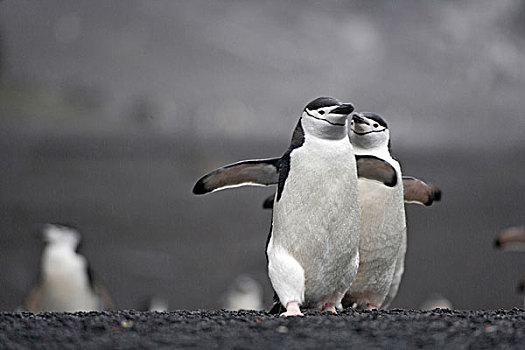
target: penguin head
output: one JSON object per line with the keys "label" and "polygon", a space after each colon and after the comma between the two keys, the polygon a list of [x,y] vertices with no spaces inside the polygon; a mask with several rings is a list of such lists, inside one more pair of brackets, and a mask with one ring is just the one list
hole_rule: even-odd
{"label": "penguin head", "polygon": [[46,224],[39,227],[37,231],[42,240],[49,246],[50,245],[61,246],[70,248],[75,251],[77,248],[81,240],[80,234],[78,230],[72,226],[60,224]]}
{"label": "penguin head", "polygon": [[378,148],[385,148],[389,149],[390,137],[388,126],[384,119],[380,116],[376,114],[368,112],[361,112],[357,113],[353,113],[350,123],[350,139],[353,146],[365,149]]}
{"label": "penguin head", "polygon": [[354,109],[353,105],[349,103],[342,103],[336,99],[331,97],[320,97],[307,104],[303,111],[301,118],[302,123],[307,133],[312,134],[320,138],[329,139],[338,139],[343,138],[346,133],[347,127],[347,120],[348,116]]}

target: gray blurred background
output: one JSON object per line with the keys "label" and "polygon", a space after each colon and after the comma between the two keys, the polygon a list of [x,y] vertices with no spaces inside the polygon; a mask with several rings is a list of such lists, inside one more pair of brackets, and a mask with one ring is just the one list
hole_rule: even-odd
{"label": "gray blurred background", "polygon": [[30,228],[38,222],[69,222],[79,227],[85,236],[83,251],[121,309],[139,308],[149,296],[165,296],[171,309],[218,308],[223,293],[239,273],[249,273],[263,285],[267,303],[272,295],[266,272],[264,248],[272,214],[261,209],[263,199],[273,190],[262,188],[243,188],[198,197],[191,194],[192,185],[201,175],[219,166],[244,159],[282,155],[287,145],[303,106],[316,96],[329,95],[354,103],[358,109],[380,113],[390,124],[394,155],[400,160],[405,174],[417,176],[443,188],[443,201],[431,207],[408,206],[409,242],[404,280],[393,307],[416,308],[433,293],[441,293],[457,308],[509,308],[523,305],[515,284],[525,273],[525,255],[493,250],[493,238],[504,227],[525,224],[525,2],[516,0],[489,1],[158,1],[120,0],[49,1],[3,0],[0,9],[0,310],[12,310],[21,304],[26,291],[36,279],[42,245],[30,235]]}

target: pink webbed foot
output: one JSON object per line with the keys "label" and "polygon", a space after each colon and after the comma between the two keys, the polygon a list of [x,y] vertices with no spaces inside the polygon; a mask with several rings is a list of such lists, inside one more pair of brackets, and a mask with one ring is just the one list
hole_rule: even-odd
{"label": "pink webbed foot", "polygon": [[379,310],[379,307],[375,305],[371,304],[367,304],[366,310],[370,311],[373,310]]}
{"label": "pink webbed foot", "polygon": [[325,312],[330,312],[335,315],[336,313],[337,315],[336,306],[335,308],[335,303],[327,303],[323,306],[322,311]]}
{"label": "pink webbed foot", "polygon": [[304,314],[300,312],[299,304],[298,302],[292,301],[293,302],[289,302],[286,306],[287,311],[283,313],[280,314],[280,317],[285,317],[300,316],[304,316]]}

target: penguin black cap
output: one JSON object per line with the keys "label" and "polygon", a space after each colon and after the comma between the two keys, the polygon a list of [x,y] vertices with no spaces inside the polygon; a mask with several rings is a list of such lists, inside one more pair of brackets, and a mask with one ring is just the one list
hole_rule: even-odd
{"label": "penguin black cap", "polygon": [[388,126],[385,120],[379,115],[374,113],[368,112],[360,112],[361,115],[367,118],[371,119],[375,121],[380,125],[386,128],[388,128]]}
{"label": "penguin black cap", "polygon": [[305,108],[306,109],[310,110],[314,110],[325,107],[332,106],[341,105],[341,102],[334,98],[330,97],[320,97],[310,102]]}

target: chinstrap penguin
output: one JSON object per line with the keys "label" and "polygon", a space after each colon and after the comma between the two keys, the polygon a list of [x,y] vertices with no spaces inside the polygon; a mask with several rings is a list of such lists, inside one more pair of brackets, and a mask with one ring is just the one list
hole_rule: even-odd
{"label": "chinstrap penguin", "polygon": [[52,311],[57,312],[98,311],[114,308],[111,298],[105,288],[100,284],[94,281],[92,272],[85,257],[79,254],[77,250],[81,240],[80,232],[71,226],[59,224],[46,224],[38,227],[37,234],[46,244],[41,257],[39,276],[37,284],[28,294],[25,301],[25,310],[32,312]]}
{"label": "chinstrap penguin", "polygon": [[[404,257],[406,249],[406,229],[404,203],[416,203],[426,205],[430,205],[441,198],[441,192],[439,188],[412,177],[402,177],[399,163],[391,157],[389,132],[387,124],[380,116],[370,113],[356,114],[352,116],[350,138],[354,146],[355,154],[358,165],[359,191],[361,206],[360,256],[361,261],[358,273],[343,301],[343,306],[350,306],[370,309],[387,307],[396,294],[402,277],[404,266]],[[362,176],[360,172],[369,165],[381,164],[381,169],[388,169],[384,164],[371,162],[376,159],[384,160],[395,171],[394,182],[387,185]],[[266,198],[263,204],[263,208],[273,208],[274,196]],[[275,305],[270,312],[275,312],[282,307]],[[402,178],[402,182],[396,180]]]}
{"label": "chinstrap penguin", "polygon": [[167,312],[169,308],[169,303],[167,299],[162,296],[156,295],[149,298],[145,301],[144,305],[141,309],[145,311],[158,312]]}
{"label": "chinstrap penguin", "polygon": [[[498,249],[508,252],[525,252],[525,226],[513,226],[515,227],[510,227],[503,230],[498,234],[494,242],[494,246]],[[525,277],[522,278],[517,287],[518,293],[525,294]],[[523,306],[525,309],[525,298]]]}
{"label": "chinstrap penguin", "polygon": [[232,284],[223,297],[221,303],[223,308],[230,311],[247,310],[259,310],[263,309],[263,291],[261,285],[253,278],[247,274],[241,274],[235,278]]}
{"label": "chinstrap penguin", "polygon": [[343,306],[364,309],[374,309],[387,308],[397,293],[404,269],[404,260],[407,243],[406,223],[404,202],[414,202],[427,205],[431,204],[433,200],[439,200],[441,195],[440,190],[417,179],[402,176],[400,164],[390,155],[390,132],[387,124],[381,116],[371,113],[364,112],[352,114],[349,135],[357,159],[364,157],[374,157],[388,162],[395,170],[398,179],[403,179],[391,187],[364,178],[359,178],[358,182],[361,207],[360,241],[359,246],[360,262],[358,272],[354,281],[343,300]]}
{"label": "chinstrap penguin", "polygon": [[446,309],[453,310],[453,306],[451,302],[446,298],[440,294],[438,293],[432,293],[428,298],[423,301],[419,308],[421,310],[426,310],[428,311],[436,309]]}
{"label": "chinstrap penguin", "polygon": [[[202,177],[196,184],[193,190],[194,194],[201,194],[225,188],[246,185],[277,185],[275,196],[271,230],[266,249],[270,281],[280,301],[286,308],[285,316],[302,315],[299,306],[335,312],[356,274],[359,260],[358,252],[360,212],[357,185],[357,173],[355,157],[347,135],[348,129],[347,117],[353,110],[352,104],[343,104],[333,98],[323,97],[311,102],[305,107],[293,134],[289,149],[279,158],[239,162],[216,170]],[[381,168],[384,162],[378,159],[367,163],[365,175],[388,184],[392,184],[395,171],[379,171],[371,164],[379,164],[376,168]]]}

